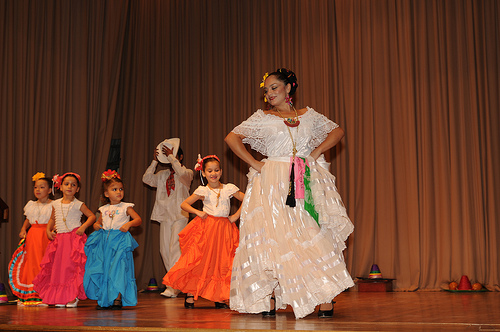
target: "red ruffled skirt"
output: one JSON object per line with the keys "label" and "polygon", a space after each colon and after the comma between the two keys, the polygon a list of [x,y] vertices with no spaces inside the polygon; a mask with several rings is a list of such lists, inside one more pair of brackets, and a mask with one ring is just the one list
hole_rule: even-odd
{"label": "red ruffled skirt", "polygon": [[35,292],[36,290],[45,304],[66,304],[72,301],[76,298],[83,300],[87,299],[83,286],[86,258],[84,248],[87,237],[84,233],[82,236],[76,234],[77,227],[70,232],[57,234],[54,241],[49,242],[44,256],[41,263],[41,269],[39,273],[33,281]]}
{"label": "red ruffled skirt", "polygon": [[221,302],[229,299],[232,265],[236,249],[239,242],[239,231],[236,225],[230,222],[228,218],[209,216],[205,219],[195,217],[179,234],[179,240],[181,251],[181,256],[178,261],[168,272],[163,279],[163,284],[186,293],[193,293],[196,300],[199,296],[215,302]]}
{"label": "red ruffled skirt", "polygon": [[9,281],[13,294],[18,297],[20,301],[24,302],[35,301],[41,301],[38,293],[33,288],[33,281],[40,270],[40,265],[49,241],[46,234],[46,230],[47,224],[32,224],[25,238],[21,240],[9,264]]}

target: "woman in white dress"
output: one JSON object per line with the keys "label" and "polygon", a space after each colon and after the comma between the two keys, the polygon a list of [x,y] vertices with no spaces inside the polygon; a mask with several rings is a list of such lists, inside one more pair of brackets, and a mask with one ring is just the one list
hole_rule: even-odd
{"label": "woman in white dress", "polygon": [[[354,284],[345,264],[342,252],[345,248],[345,241],[354,228],[335,186],[335,177],[328,171],[329,165],[322,154],[336,145],[344,135],[344,131],[336,124],[309,107],[296,110],[290,99],[298,86],[296,76],[292,71],[282,68],[270,74],[265,74],[262,84],[265,100],[270,106],[269,110],[259,110],[235,128],[225,139],[231,150],[251,167],[248,176],[249,181],[242,206],[240,222],[240,242],[234,258],[230,294],[230,308],[243,313],[261,313],[265,316],[275,316],[275,309],[284,309],[288,304],[292,307],[296,318],[301,318],[313,312],[316,306],[321,305],[318,314],[321,318],[333,316],[333,298]],[[244,143],[267,158],[259,162],[246,150]]]}

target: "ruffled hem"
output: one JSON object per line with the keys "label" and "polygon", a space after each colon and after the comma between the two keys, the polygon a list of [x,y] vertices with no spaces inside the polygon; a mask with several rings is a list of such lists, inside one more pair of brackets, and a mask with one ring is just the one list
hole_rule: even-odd
{"label": "ruffled hem", "polygon": [[133,250],[139,246],[136,241],[129,232],[122,232],[119,230],[105,230],[101,229],[92,233],[87,240],[85,247],[85,252],[87,256],[87,262],[85,267],[84,288],[89,299],[97,300],[100,307],[108,307],[112,305],[114,301],[120,293],[123,306],[133,306],[137,305],[137,288],[135,276],[133,256]]}
{"label": "ruffled hem", "polygon": [[179,234],[179,241],[181,249],[181,256],[178,261],[168,272],[163,279],[164,284],[187,293],[193,293],[196,299],[200,296],[209,300],[219,302],[229,299],[229,293],[231,274],[231,269],[235,251],[238,245],[239,232],[235,224],[230,222],[227,218],[209,216],[205,219],[195,217]]}
{"label": "ruffled hem", "polygon": [[314,201],[321,224],[321,229],[314,219],[304,208],[304,200],[298,199],[295,209],[285,205],[288,186],[289,163],[277,161],[266,161],[261,173],[251,170],[243,204],[240,226],[240,243],[234,259],[231,284],[230,305],[231,309],[246,313],[257,313],[270,310],[269,305],[270,296],[274,292],[276,299],[276,309],[284,308],[288,305],[292,306],[296,318],[301,318],[313,312],[317,305],[329,302],[344,290],[355,285],[346,268],[342,252],[345,247],[345,240],[352,231],[349,227],[350,221],[345,213],[339,213],[340,195],[335,203],[331,198],[335,192],[333,175],[328,176],[331,182],[322,182],[326,171],[311,163],[312,180],[311,188],[314,198],[325,194],[330,195],[322,201]]}
{"label": "ruffled hem", "polygon": [[76,298],[83,300],[87,299],[83,286],[83,279],[85,270],[86,256],[84,250],[85,243],[87,236],[84,234],[80,236],[76,234],[77,228],[68,233],[59,233],[53,241],[48,244],[45,254],[42,260],[40,272],[33,281],[34,288],[46,304],[66,304],[72,301]]}
{"label": "ruffled hem", "polygon": [[9,281],[13,294],[18,297],[20,302],[32,302],[41,301],[38,293],[33,288],[33,280],[39,272],[40,268],[40,263],[48,243],[46,232],[46,224],[41,225],[33,224],[28,232],[26,238],[21,240],[9,264]]}
{"label": "ruffled hem", "polygon": [[25,239],[23,238],[19,243],[17,248],[12,257],[9,263],[9,284],[11,288],[13,294],[18,297],[19,301],[23,302],[28,301],[41,301],[40,297],[37,292],[33,288],[33,284],[24,282],[21,279],[22,270],[26,254],[25,249]]}

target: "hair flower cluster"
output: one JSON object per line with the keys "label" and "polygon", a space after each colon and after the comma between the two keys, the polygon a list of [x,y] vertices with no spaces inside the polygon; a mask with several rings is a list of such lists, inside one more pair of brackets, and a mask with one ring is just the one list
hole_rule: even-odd
{"label": "hair flower cluster", "polygon": [[42,178],[45,178],[45,174],[42,172],[37,172],[37,173],[33,175],[32,180],[32,181],[36,182],[38,180]]}
{"label": "hair flower cluster", "polygon": [[269,75],[269,74],[267,71],[263,77],[263,79],[261,83],[260,84],[260,88],[263,88],[265,83],[265,81]]}
{"label": "hair flower cluster", "polygon": [[59,174],[55,174],[57,175],[54,175],[52,179],[54,189],[55,188],[60,188],[62,177],[59,176]]}
{"label": "hair flower cluster", "polygon": [[104,182],[110,180],[114,178],[121,179],[120,175],[114,170],[108,169],[108,170],[102,173],[101,178],[102,182]]}

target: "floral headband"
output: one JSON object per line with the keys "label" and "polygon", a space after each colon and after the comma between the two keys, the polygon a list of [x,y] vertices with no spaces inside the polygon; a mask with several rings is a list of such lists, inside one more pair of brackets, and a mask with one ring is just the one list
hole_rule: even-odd
{"label": "floral headband", "polygon": [[203,163],[206,159],[211,158],[215,158],[220,164],[220,159],[215,155],[208,155],[202,158],[200,154],[198,154],[197,164],[195,166],[195,170],[198,171],[202,171],[203,169]]}
{"label": "floral headband", "polygon": [[62,180],[68,175],[72,175],[76,177],[79,180],[77,181],[81,181],[81,176],[76,173],[72,172],[68,172],[59,177],[59,174],[54,175],[53,179],[52,177],[53,184],[53,188],[55,188],[59,189],[61,185]]}
{"label": "floral headband", "polygon": [[108,181],[115,178],[120,179],[121,179],[120,175],[114,170],[108,169],[108,170],[102,173],[101,178],[102,182]]}
{"label": "floral headband", "polygon": [[33,174],[32,181],[34,181],[35,182],[42,178],[45,178],[45,173],[41,172],[37,172],[34,176]]}

